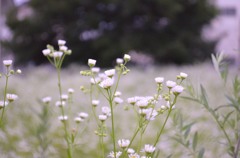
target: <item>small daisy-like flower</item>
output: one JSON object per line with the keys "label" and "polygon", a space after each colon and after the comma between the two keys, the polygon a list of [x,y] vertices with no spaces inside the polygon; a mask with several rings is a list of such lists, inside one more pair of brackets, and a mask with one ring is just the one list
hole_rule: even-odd
{"label": "small daisy-like flower", "polygon": [[94,67],[96,64],[96,60],[92,59],[88,59],[88,63],[89,67]]}
{"label": "small daisy-like flower", "polygon": [[136,105],[140,108],[147,108],[148,104],[148,100],[146,99],[142,99],[138,101],[137,100]]}
{"label": "small daisy-like flower", "polygon": [[119,147],[124,148],[128,147],[129,143],[130,145],[130,140],[126,139],[122,139],[118,140],[118,143]]}
{"label": "small daisy-like flower", "polygon": [[99,73],[100,72],[100,68],[98,67],[92,67],[91,70],[93,73]]}
{"label": "small daisy-like flower", "polygon": [[124,102],[123,101],[120,97],[116,97],[115,96],[114,101],[116,104],[120,104]]}
{"label": "small daisy-like flower", "polygon": [[183,72],[181,72],[180,75],[181,78],[184,79],[188,77],[188,74],[187,74]]}
{"label": "small daisy-like flower", "polygon": [[115,75],[115,69],[109,69],[111,70],[106,70],[105,73],[107,76],[111,78],[111,77]]}
{"label": "small daisy-like flower", "polygon": [[138,101],[136,97],[131,97],[127,99],[127,101],[129,104],[136,105],[134,104]]}
{"label": "small daisy-like flower", "polygon": [[42,102],[46,104],[49,104],[51,102],[52,98],[48,96],[49,97],[46,97],[42,98]]}
{"label": "small daisy-like flower", "polygon": [[93,106],[95,107],[99,105],[100,101],[98,100],[92,100],[92,106]]}
{"label": "small daisy-like flower", "polygon": [[111,109],[108,107],[104,106],[103,108],[102,106],[102,113],[107,116],[111,116]]}
{"label": "small daisy-like flower", "polygon": [[121,58],[117,58],[116,61],[116,63],[120,65],[121,64],[123,64],[124,60]]}
{"label": "small daisy-like flower", "polygon": [[166,80],[166,85],[168,88],[172,88],[176,86],[176,82],[168,80],[167,82]]}
{"label": "small daisy-like flower", "polygon": [[170,90],[172,91],[174,95],[178,95],[183,92],[184,88],[182,86],[178,85],[177,85]]}
{"label": "small daisy-like flower", "polygon": [[69,87],[68,92],[69,94],[73,94],[74,93],[74,89],[70,88]]}
{"label": "small daisy-like flower", "polygon": [[62,101],[58,101],[54,104],[58,107],[64,107],[66,104],[66,102]]}
{"label": "small daisy-like flower", "polygon": [[3,64],[7,67],[11,66],[13,61],[11,60],[3,60]]}
{"label": "small daisy-like flower", "polygon": [[124,60],[127,62],[131,60],[131,56],[127,54],[124,54]]}
{"label": "small daisy-like flower", "polygon": [[155,109],[149,108],[148,110],[147,108],[146,119],[147,120],[151,121],[155,119],[155,118],[158,114],[158,113]]}
{"label": "small daisy-like flower", "polygon": [[62,94],[61,98],[63,102],[64,101],[67,101],[69,97],[68,96],[67,94]]}
{"label": "small daisy-like flower", "polygon": [[115,153],[113,151],[109,153],[108,157],[113,158],[119,158],[121,155],[123,153],[119,151]]}
{"label": "small daisy-like flower", "polygon": [[163,83],[164,79],[163,77],[156,77],[155,80],[156,83],[161,84]]}
{"label": "small daisy-like flower", "polygon": [[131,148],[128,148],[127,151],[128,154],[134,154],[135,152],[135,150]]}
{"label": "small daisy-like flower", "polygon": [[119,91],[116,91],[114,95],[116,97],[118,97],[122,95],[123,94]]}
{"label": "small daisy-like flower", "polygon": [[50,49],[44,49],[42,52],[44,56],[46,56],[50,55],[51,51]]}
{"label": "small daisy-like flower", "polygon": [[147,154],[150,154],[154,152],[155,151],[155,147],[149,144],[145,144],[143,151],[144,152]]}
{"label": "small daisy-like flower", "polygon": [[107,116],[105,115],[100,115],[98,116],[99,120],[104,122],[107,118]]}
{"label": "small daisy-like flower", "polygon": [[57,52],[53,52],[53,57],[56,58],[61,58],[63,54],[63,52],[59,51],[55,51]]}
{"label": "small daisy-like flower", "polygon": [[6,97],[9,102],[12,102],[16,100],[17,98],[18,100],[18,96],[15,94],[7,94]]}
{"label": "small daisy-like flower", "polygon": [[87,113],[83,112],[81,112],[80,114],[79,112],[79,117],[83,119],[87,118],[89,115]]}
{"label": "small daisy-like flower", "polygon": [[103,80],[99,85],[101,87],[105,89],[109,89],[114,83],[114,80],[111,78],[107,78]]}
{"label": "small daisy-like flower", "polygon": [[58,40],[58,45],[61,46],[66,44],[66,41],[64,40]]}
{"label": "small daisy-like flower", "polygon": [[127,155],[130,157],[128,158],[140,158],[140,156],[136,153],[132,154]]}
{"label": "small daisy-like flower", "polygon": [[58,119],[63,122],[63,121],[67,121],[68,120],[68,116],[64,115],[65,116],[59,116]]}
{"label": "small daisy-like flower", "polygon": [[74,121],[77,123],[83,122],[84,120],[80,117],[75,117]]}
{"label": "small daisy-like flower", "polygon": [[59,49],[64,52],[68,50],[68,47],[66,46],[60,46]]}
{"label": "small daisy-like flower", "polygon": [[8,105],[8,102],[6,100],[4,105],[4,101],[0,101],[0,109],[3,108],[3,107]]}

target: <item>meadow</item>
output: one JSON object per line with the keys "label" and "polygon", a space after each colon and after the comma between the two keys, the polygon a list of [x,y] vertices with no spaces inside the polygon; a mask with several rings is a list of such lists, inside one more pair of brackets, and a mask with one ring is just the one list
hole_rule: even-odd
{"label": "meadow", "polygon": [[[198,152],[204,151],[203,157],[210,158],[214,157],[225,158],[232,157],[228,155],[225,139],[223,134],[209,112],[201,105],[186,99],[182,96],[189,96],[186,87],[191,83],[200,94],[200,83],[204,86],[207,93],[209,106],[213,108],[229,103],[224,96],[232,91],[232,82],[235,76],[240,71],[234,67],[230,68],[228,80],[225,86],[210,61],[193,65],[179,66],[172,65],[154,66],[143,69],[140,67],[129,66],[130,72],[122,77],[119,83],[119,89],[122,93],[121,98],[125,101],[115,107],[116,138],[127,138],[131,137],[137,123],[137,119],[131,107],[127,102],[127,97],[155,95],[156,89],[155,77],[162,76],[167,80],[174,80],[180,72],[184,72],[188,74],[188,78],[184,82],[185,91],[180,95],[160,140],[156,147],[160,151],[158,157],[161,158],[170,157],[174,158],[199,157],[199,155],[195,155],[192,147],[186,147],[183,142],[186,141]],[[22,68],[22,73],[9,78],[9,88],[8,92],[17,94],[19,98],[10,105],[7,106],[4,116],[5,124],[0,131],[0,158],[66,158],[66,142],[64,139],[64,130],[61,122],[58,118],[61,114],[58,107],[55,104],[59,97],[57,83],[57,74],[54,68],[50,65],[36,67],[28,67]],[[92,158],[99,157],[99,139],[95,132],[98,127],[93,117],[92,110],[91,99],[87,90],[90,84],[89,77],[80,75],[80,71],[88,69],[86,66],[72,65],[62,70],[62,90],[63,94],[67,94],[69,88],[75,89],[72,95],[72,105],[67,109],[69,113],[69,124],[71,124],[71,131],[74,132],[76,125],[73,120],[76,115],[80,112],[85,112],[90,115],[85,121],[80,123],[79,131],[74,146],[74,158]],[[149,124],[142,141],[147,144],[152,142],[157,130],[163,123],[166,114],[164,113]],[[112,149],[111,142],[111,136],[107,135],[104,139],[105,143],[106,157]],[[0,80],[0,96],[3,96],[3,91],[5,83],[4,76]],[[52,99],[48,106],[43,104],[42,98],[50,96]],[[100,95],[100,106],[108,105]],[[228,135],[234,140],[234,133],[227,128]],[[224,115],[231,110],[223,109],[218,112]],[[110,120],[106,121],[107,128],[111,125]],[[195,139],[196,131],[198,136],[197,143]],[[137,146],[138,142],[133,142],[133,146]],[[236,127],[240,127],[239,121]],[[101,109],[97,109],[98,114]],[[83,86],[86,88],[84,92]]]}

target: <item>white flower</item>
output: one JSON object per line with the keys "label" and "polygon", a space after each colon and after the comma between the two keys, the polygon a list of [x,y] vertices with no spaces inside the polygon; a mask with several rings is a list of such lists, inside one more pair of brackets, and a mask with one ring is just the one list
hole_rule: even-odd
{"label": "white flower", "polygon": [[9,104],[7,103],[9,102],[5,101],[5,105],[4,103],[4,101],[0,101],[0,109],[4,107],[4,105],[6,106]]}
{"label": "white flower", "polygon": [[50,55],[51,51],[50,49],[44,49],[42,52],[44,56],[46,56]]}
{"label": "white flower", "polygon": [[120,65],[121,63],[122,65],[124,60],[121,58],[117,58],[116,61],[116,63]]}
{"label": "white flower", "polygon": [[79,117],[83,119],[87,118],[89,115],[87,113],[83,112],[81,112],[80,114],[79,112]]}
{"label": "white flower", "polygon": [[167,82],[166,80],[166,84],[168,88],[174,88],[172,87],[176,86],[176,82],[168,80]]}
{"label": "white flower", "polygon": [[99,85],[101,87],[105,89],[107,89],[111,87],[114,83],[114,80],[111,78],[107,78],[103,80]]}
{"label": "white flower", "polygon": [[105,115],[99,115],[98,117],[100,121],[105,121],[107,118],[107,116]]}
{"label": "white flower", "polygon": [[181,72],[180,75],[181,78],[184,79],[188,77],[188,74],[187,74],[183,72]]}
{"label": "white flower", "polygon": [[83,122],[84,120],[80,117],[75,117],[74,121],[77,123]]}
{"label": "white flower", "polygon": [[124,54],[124,59],[126,62],[131,60],[131,56],[127,54]]}
{"label": "white flower", "polygon": [[135,152],[135,150],[131,148],[128,148],[127,153],[130,154],[134,154]]}
{"label": "white flower", "polygon": [[88,59],[88,63],[89,67],[94,67],[96,64],[96,60],[92,59]]}
{"label": "white flower", "polygon": [[103,108],[102,106],[102,113],[107,116],[111,116],[111,109],[108,107],[104,106]]}
{"label": "white flower", "polygon": [[151,145],[147,144],[145,144],[143,151],[148,154],[150,154],[154,152],[155,151],[155,147]]}
{"label": "white flower", "polygon": [[112,152],[109,153],[108,157],[113,158],[119,158],[121,156],[122,152],[119,151],[114,154],[113,150]]}
{"label": "white flower", "polygon": [[60,116],[57,118],[61,121],[65,121],[68,120],[68,116],[64,115],[65,116]]}
{"label": "white flower", "polygon": [[105,73],[108,77],[111,77],[115,75],[115,69],[109,69],[111,70],[106,70]]}
{"label": "white flower", "polygon": [[122,95],[123,94],[119,91],[116,91],[114,95],[116,97],[118,97]]}
{"label": "white flower", "polygon": [[67,94],[62,94],[61,98],[62,100],[63,101],[69,100],[67,99],[69,98]]}
{"label": "white flower", "polygon": [[118,143],[119,147],[124,148],[128,147],[129,143],[130,145],[130,140],[126,139],[122,139],[118,140]]}
{"label": "white flower", "polygon": [[67,52],[68,48],[67,46],[60,46],[59,48],[60,50],[65,52],[66,50]]}
{"label": "white flower", "polygon": [[173,93],[173,94],[177,95],[183,92],[184,88],[182,86],[178,85],[176,85],[176,86],[171,89],[171,90]]}
{"label": "white flower", "polygon": [[131,97],[127,99],[127,102],[130,104],[135,105],[135,104],[138,100],[137,101],[137,97]]}
{"label": "white flower", "polygon": [[63,54],[64,53],[60,51],[57,51],[53,52],[53,57],[56,58],[61,58]]}
{"label": "white flower", "polygon": [[16,100],[17,98],[18,100],[18,96],[15,94],[7,94],[6,97],[9,102],[12,102]]}
{"label": "white flower", "polygon": [[66,43],[66,41],[64,40],[58,40],[58,44],[59,46],[67,44]]}
{"label": "white flower", "polygon": [[50,101],[51,103],[52,98],[48,96],[49,97],[46,97],[42,98],[42,102],[48,104]]}
{"label": "white flower", "polygon": [[99,105],[100,101],[98,100],[92,100],[92,106],[93,106],[95,107]]}
{"label": "white flower", "polygon": [[146,108],[148,105],[148,100],[146,99],[142,99],[138,101],[137,100],[136,105],[140,108]]}
{"label": "white flower", "polygon": [[155,109],[149,108],[148,110],[147,108],[146,119],[147,120],[151,121],[155,119],[155,118],[158,114],[158,113]]}
{"label": "white flower", "polygon": [[93,73],[99,73],[100,72],[100,68],[98,67],[92,67],[91,70]]}
{"label": "white flower", "polygon": [[11,66],[13,61],[11,60],[3,60],[3,63],[6,67]]}
{"label": "white flower", "polygon": [[155,80],[156,83],[161,84],[163,83],[164,79],[163,77],[156,77]]}
{"label": "white flower", "polygon": [[128,158],[140,158],[140,156],[136,153],[131,154],[127,155],[130,157]]}
{"label": "white flower", "polygon": [[120,97],[116,97],[115,96],[114,101],[116,104],[120,104],[124,102],[123,101]]}
{"label": "white flower", "polygon": [[68,92],[69,94],[73,94],[74,93],[74,89],[70,88],[69,87]]}
{"label": "white flower", "polygon": [[19,69],[18,68],[16,72],[19,74],[21,74],[23,72]]}
{"label": "white flower", "polygon": [[66,104],[67,103],[63,101],[61,102],[62,101],[58,101],[54,104],[58,107],[64,107]]}
{"label": "white flower", "polygon": [[100,83],[101,79],[98,77],[94,78],[90,78],[90,80],[91,84],[96,84]]}

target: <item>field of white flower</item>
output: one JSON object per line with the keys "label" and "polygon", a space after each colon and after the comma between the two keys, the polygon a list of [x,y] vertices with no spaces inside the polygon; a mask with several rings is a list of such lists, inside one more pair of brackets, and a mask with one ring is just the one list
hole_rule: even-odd
{"label": "field of white flower", "polygon": [[[22,69],[22,73],[13,77],[9,78],[9,93],[17,94],[19,98],[10,105],[7,106],[4,116],[5,125],[0,131],[0,158],[63,158],[67,157],[66,151],[67,145],[64,139],[64,129],[61,122],[58,118],[61,114],[55,104],[58,99],[57,74],[55,70],[50,66],[43,66],[39,67],[31,67]],[[154,95],[156,88],[155,77],[162,76],[167,80],[174,80],[180,71],[188,74],[186,83],[192,83],[197,90],[200,90],[200,83],[204,86],[207,92],[210,106],[215,107],[226,104],[227,102],[224,96],[227,91],[232,89],[231,84],[231,80],[239,71],[233,68],[230,72],[229,78],[231,78],[225,87],[220,78],[210,63],[204,63],[195,65],[181,66],[164,66],[152,67],[145,70],[134,67],[130,68],[131,72],[122,77],[118,90],[121,91],[124,102],[115,107],[116,137],[119,139],[131,137],[135,128],[137,123],[136,118],[131,107],[127,102],[127,98],[135,96],[145,96]],[[205,149],[204,157],[208,158],[213,157],[225,158],[230,157],[227,153],[224,137],[218,126],[210,114],[201,105],[182,98],[180,97],[161,138],[156,148],[160,149],[159,156],[157,156],[162,158],[167,157],[177,158],[196,157],[193,153],[192,148],[188,148],[179,142],[179,138],[189,144],[193,144],[196,131],[198,135],[198,140],[195,144],[196,152]],[[76,137],[74,148],[74,158],[94,158],[99,156],[99,137],[94,133],[97,129],[97,125],[93,118],[91,100],[87,91],[85,93],[82,87],[89,87],[90,82],[89,77],[81,76],[79,72],[88,68],[74,65],[67,68],[62,71],[62,90],[63,94],[67,94],[69,88],[74,89],[72,106],[68,108],[70,113],[69,120],[73,119],[80,112],[86,112],[91,116],[84,121],[80,123],[79,133]],[[157,120],[150,124],[142,141],[146,144],[151,143],[155,137],[157,131],[163,123],[166,114],[164,112]],[[112,149],[112,143],[109,133],[105,139],[106,145],[106,157]],[[3,92],[5,81],[2,76],[0,80],[0,96],[3,96]],[[50,96],[52,99],[48,106],[42,104],[42,98]],[[72,128],[70,132],[74,133],[77,128],[73,120],[72,123]],[[100,105],[103,106],[108,104],[101,100]],[[189,96],[185,91],[181,96]],[[111,124],[110,120],[107,120],[107,126]],[[227,113],[226,109],[221,111],[221,113]],[[137,147],[137,141],[132,144]],[[185,127],[185,129],[181,128],[179,124]]]}

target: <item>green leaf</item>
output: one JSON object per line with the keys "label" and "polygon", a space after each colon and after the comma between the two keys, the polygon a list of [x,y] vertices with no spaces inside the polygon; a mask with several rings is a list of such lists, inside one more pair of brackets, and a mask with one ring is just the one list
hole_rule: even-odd
{"label": "green leaf", "polygon": [[208,99],[207,100],[207,95],[206,91],[202,85],[200,85],[201,91],[201,100],[203,105],[207,108],[209,108]]}
{"label": "green leaf", "polygon": [[199,152],[198,154],[198,158],[203,158],[204,152],[205,154],[205,149],[203,147]]}
{"label": "green leaf", "polygon": [[228,119],[234,111],[232,111],[228,113],[224,118],[224,120],[222,124],[223,124],[224,127],[224,125]]}
{"label": "green leaf", "polygon": [[[220,60],[218,61],[216,57],[215,58],[214,54],[211,54],[212,60],[213,65],[216,72],[217,72],[220,77],[221,77],[221,74],[219,68],[219,64]],[[219,59],[219,58],[218,57],[218,59]]]}
{"label": "green leaf", "polygon": [[193,139],[192,147],[195,152],[195,150],[197,145],[198,139],[198,132],[195,132]]}

